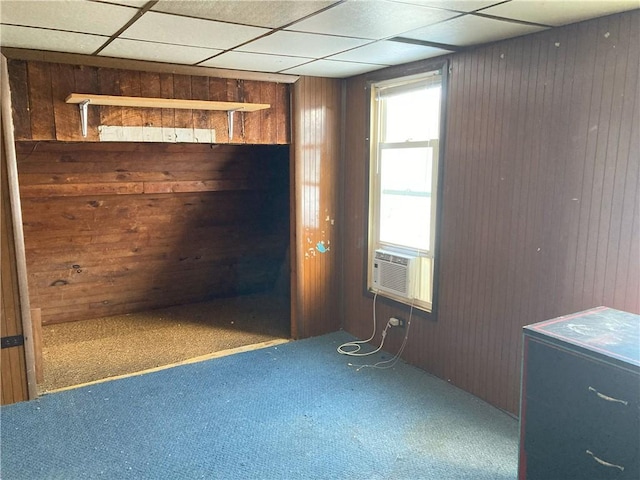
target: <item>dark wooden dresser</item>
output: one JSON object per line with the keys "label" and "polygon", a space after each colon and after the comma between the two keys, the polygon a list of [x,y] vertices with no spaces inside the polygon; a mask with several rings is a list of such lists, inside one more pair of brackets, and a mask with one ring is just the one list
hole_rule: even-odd
{"label": "dark wooden dresser", "polygon": [[640,316],[604,307],[589,310],[524,327],[520,423],[519,480],[561,480],[640,479]]}

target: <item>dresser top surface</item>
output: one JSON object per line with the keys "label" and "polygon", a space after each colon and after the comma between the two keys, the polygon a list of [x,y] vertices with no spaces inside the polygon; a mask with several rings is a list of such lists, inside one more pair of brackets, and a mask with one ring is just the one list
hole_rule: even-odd
{"label": "dresser top surface", "polygon": [[640,366],[640,315],[604,307],[598,307],[589,310],[553,319],[530,325],[524,327],[525,332],[538,336],[551,337],[566,343],[580,347],[608,357],[612,357],[635,366]]}

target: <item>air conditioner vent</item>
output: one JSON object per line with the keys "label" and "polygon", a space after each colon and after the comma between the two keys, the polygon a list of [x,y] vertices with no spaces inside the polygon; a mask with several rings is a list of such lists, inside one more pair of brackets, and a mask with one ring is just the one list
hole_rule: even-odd
{"label": "air conditioner vent", "polygon": [[413,298],[413,281],[415,269],[416,258],[409,256],[383,250],[376,250],[373,263],[373,289],[388,292],[406,298]]}

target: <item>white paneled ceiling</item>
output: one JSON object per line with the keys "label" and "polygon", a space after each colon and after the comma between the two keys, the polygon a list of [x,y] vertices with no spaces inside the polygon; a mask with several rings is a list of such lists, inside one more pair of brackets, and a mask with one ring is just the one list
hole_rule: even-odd
{"label": "white paneled ceiling", "polygon": [[566,0],[562,1],[550,0],[533,1],[529,0],[512,0],[487,8],[483,13],[509,19],[539,23],[554,26],[559,26],[580,21],[586,18],[591,18],[603,16],[629,9],[630,3],[632,8],[640,7],[640,1],[612,0]]}
{"label": "white paneled ceiling", "polygon": [[0,0],[0,42],[1,46],[190,65],[196,65],[258,72],[283,73],[343,78],[389,66],[432,57],[486,43],[533,33],[557,26],[628,10],[640,8],[640,0],[193,0]]}
{"label": "white paneled ceiling", "polygon": [[228,49],[269,33],[269,29],[187,17],[150,11],[145,14],[122,33],[120,37],[125,38],[180,45]]}
{"label": "white paneled ceiling", "polygon": [[241,70],[246,70],[266,72],[280,72],[285,71],[295,66],[313,61],[313,58],[297,57],[290,57],[282,55],[275,55],[252,53],[237,51],[229,51],[214,57],[201,63],[204,66]]}
{"label": "white paneled ceiling", "polygon": [[91,54],[103,45],[106,37],[58,30],[51,30],[10,25],[2,25],[0,31],[0,36],[2,45],[9,45],[16,48],[37,49],[42,49],[45,44],[47,50],[60,51],[83,54]]}
{"label": "white paneled ceiling", "polygon": [[304,0],[300,1],[284,0],[222,0],[190,1],[160,0],[152,10],[232,23],[271,28],[279,28],[319,11],[336,3],[337,0]]}
{"label": "white paneled ceiling", "polygon": [[247,52],[306,57],[321,58],[338,53],[350,50],[368,43],[370,41],[362,39],[338,36],[304,33],[288,31],[278,31],[270,35],[262,37],[243,46],[238,48],[238,50]]}
{"label": "white paneled ceiling", "polygon": [[152,61],[191,65],[221,53],[225,50],[171,44],[127,39],[123,38],[117,38],[103,49],[101,53],[104,56],[131,59]]}
{"label": "white paneled ceiling", "polygon": [[424,45],[400,42],[396,41],[383,41],[385,40],[367,44],[363,47],[347,51],[328,57],[328,59],[355,62],[374,62],[379,65],[394,65],[411,61],[429,58],[445,54],[451,52],[448,50]]}
{"label": "white paneled ceiling", "polygon": [[457,12],[404,3],[364,0],[350,0],[333,6],[308,18],[303,19],[288,27],[288,29],[303,32],[310,32],[377,40],[396,36],[424,25],[432,24],[456,16]]}
{"label": "white paneled ceiling", "polygon": [[119,28],[131,19],[135,11],[130,8],[102,3],[82,2],[71,0],[60,0],[56,1],[0,1],[0,13],[2,25],[16,25],[75,32],[97,34],[109,36],[117,32]]}
{"label": "white paneled ceiling", "polygon": [[457,46],[467,46],[489,42],[545,30],[547,27],[536,25],[526,25],[506,22],[491,18],[473,15],[464,15],[442,22],[405,33],[405,38],[436,42],[442,44],[453,44]]}

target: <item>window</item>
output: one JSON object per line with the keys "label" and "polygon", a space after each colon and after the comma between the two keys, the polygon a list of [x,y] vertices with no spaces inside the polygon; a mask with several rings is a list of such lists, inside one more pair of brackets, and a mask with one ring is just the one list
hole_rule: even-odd
{"label": "window", "polygon": [[371,130],[369,220],[369,263],[368,288],[382,295],[431,312],[433,305],[434,273],[437,215],[439,148],[443,76],[440,69],[416,76],[401,78],[373,84],[371,90]]}

